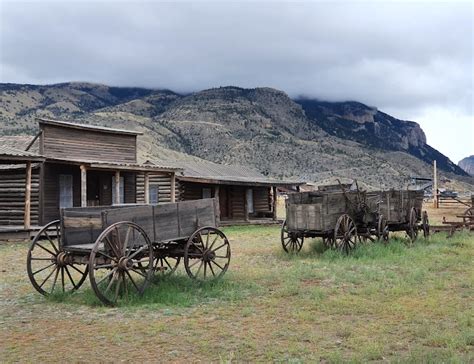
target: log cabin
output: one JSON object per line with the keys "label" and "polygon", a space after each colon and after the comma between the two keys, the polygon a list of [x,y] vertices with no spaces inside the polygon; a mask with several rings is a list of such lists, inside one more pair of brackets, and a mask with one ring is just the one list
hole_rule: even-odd
{"label": "log cabin", "polygon": [[[9,146],[0,139],[0,238],[20,235],[26,237],[39,226],[59,218],[60,209],[66,207],[145,203],[174,202],[176,194],[176,182],[175,175],[180,168],[162,165],[139,164],[137,160],[137,137],[140,132],[102,127],[48,119],[38,119],[39,132],[24,149],[12,138],[15,146]],[[153,180],[149,179],[149,174],[153,174]]]}
{"label": "log cabin", "polygon": [[246,166],[216,164],[208,161],[175,161],[175,165],[182,169],[176,174],[177,186],[181,200],[193,200],[212,197],[218,199],[221,225],[260,224],[279,223],[277,216],[277,202],[278,188],[287,191],[296,191],[306,182],[287,181],[266,177],[256,170]]}

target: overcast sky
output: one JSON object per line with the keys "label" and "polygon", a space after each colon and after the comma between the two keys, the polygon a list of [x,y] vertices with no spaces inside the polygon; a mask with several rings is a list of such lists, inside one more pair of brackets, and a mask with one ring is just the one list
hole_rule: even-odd
{"label": "overcast sky", "polygon": [[361,101],[400,118],[419,122],[425,131],[429,143],[455,161],[474,153],[473,85],[474,81],[473,51],[474,45],[473,25],[474,11],[472,2],[390,2],[380,1],[362,2],[346,1],[324,2],[182,2],[166,3],[155,1],[111,1],[27,2],[0,0],[0,82],[41,84],[71,81],[87,81],[119,86],[140,86],[186,92],[226,85],[246,87],[268,86],[283,90],[293,97],[303,95],[332,101],[353,100]]}

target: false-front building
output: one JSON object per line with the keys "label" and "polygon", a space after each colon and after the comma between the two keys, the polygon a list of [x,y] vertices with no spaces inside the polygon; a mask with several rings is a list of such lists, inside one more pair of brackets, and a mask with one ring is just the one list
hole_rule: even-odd
{"label": "false-front building", "polygon": [[[150,203],[175,201],[175,173],[180,169],[175,167],[141,164],[137,163],[137,140],[138,132],[43,119],[39,119],[39,133],[24,151],[19,145],[0,145],[0,228],[11,231],[17,229],[27,232],[34,226],[42,225],[59,218],[59,210],[66,207],[107,205],[127,203]],[[153,174],[153,178],[150,182],[149,174]],[[33,145],[37,152],[31,152]]]}

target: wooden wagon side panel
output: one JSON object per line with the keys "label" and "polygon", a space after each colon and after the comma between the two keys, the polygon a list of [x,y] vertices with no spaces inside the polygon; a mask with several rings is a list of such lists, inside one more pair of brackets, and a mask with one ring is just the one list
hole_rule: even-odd
{"label": "wooden wagon side panel", "polygon": [[97,238],[105,227],[102,217],[102,208],[78,208],[61,209],[61,228],[62,232],[61,239],[61,245],[65,247],[72,245],[82,245],[94,243]]}
{"label": "wooden wagon side panel", "polygon": [[141,206],[119,207],[105,210],[103,213],[104,229],[109,226],[115,223],[125,221],[129,221],[135,223],[144,229],[150,240],[154,240],[154,232],[153,209],[152,205],[144,205],[146,206]]}
{"label": "wooden wagon side panel", "polygon": [[180,236],[179,234],[180,228],[179,229],[178,206],[179,203],[165,203],[167,204],[154,205],[153,208],[154,232],[154,241],[167,241],[172,240]]}
{"label": "wooden wagon side panel", "polygon": [[323,218],[323,230],[332,230],[334,229],[338,219],[340,216],[348,211],[348,207],[344,196],[342,193],[324,194],[323,201],[323,212],[322,210]]}

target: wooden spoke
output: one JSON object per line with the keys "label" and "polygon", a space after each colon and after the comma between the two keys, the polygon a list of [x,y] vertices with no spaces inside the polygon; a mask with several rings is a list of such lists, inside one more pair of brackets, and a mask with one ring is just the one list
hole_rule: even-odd
{"label": "wooden spoke", "polygon": [[46,278],[45,278],[39,286],[41,288],[52,275],[55,271],[57,276],[58,269],[57,265],[54,270],[50,272]]}
{"label": "wooden spoke", "polygon": [[56,256],[56,253],[51,252],[50,250],[42,246],[41,244],[37,243],[36,246],[37,246],[44,250],[53,256]]}
{"label": "wooden spoke", "polygon": [[32,273],[34,275],[43,271],[46,270],[46,269],[56,265],[56,263],[54,262],[50,264],[45,267],[42,268]]}

